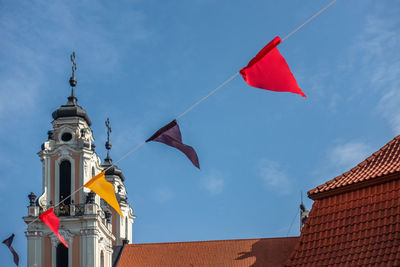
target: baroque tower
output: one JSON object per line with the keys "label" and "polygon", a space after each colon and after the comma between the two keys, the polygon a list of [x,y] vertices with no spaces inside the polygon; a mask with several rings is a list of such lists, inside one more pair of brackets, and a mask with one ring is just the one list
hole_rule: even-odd
{"label": "baroque tower", "polygon": [[[72,68],[72,76],[69,82],[71,86],[71,93],[66,104],[61,106],[53,112],[52,130],[48,131],[48,140],[43,143],[38,154],[42,164],[42,194],[36,201],[36,196],[32,193],[28,196],[30,200],[28,208],[28,215],[23,218],[28,225],[26,235],[28,242],[28,266],[47,267],[110,267],[114,265],[122,246],[132,242],[132,225],[135,217],[130,206],[127,202],[126,189],[124,185],[125,178],[121,170],[112,164],[112,160],[110,156],[111,143],[109,138],[111,131],[110,123],[108,119],[106,123],[108,136],[106,144],[107,156],[103,163],[95,151],[94,137],[91,128],[91,121],[85,110],[77,104],[77,99],[74,94],[74,89],[77,83],[74,73],[76,69],[75,60],[75,54],[71,54]],[[123,214],[123,218],[96,194],[83,186],[87,182],[94,176],[107,168],[106,180],[112,183]],[[68,243],[69,249],[64,246],[46,225],[37,218],[43,211],[55,206],[54,211],[60,221],[60,233]]]}

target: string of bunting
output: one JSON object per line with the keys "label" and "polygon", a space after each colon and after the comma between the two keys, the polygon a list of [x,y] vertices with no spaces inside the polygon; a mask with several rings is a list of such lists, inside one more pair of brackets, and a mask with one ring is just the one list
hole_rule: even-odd
{"label": "string of bunting", "polygon": [[49,228],[68,249],[68,245],[58,231],[60,223],[58,218],[54,213],[54,209],[60,205],[78,191],[85,187],[90,189],[102,198],[123,218],[123,215],[116,197],[114,186],[104,178],[106,171],[150,141],[159,142],[177,149],[184,153],[194,166],[200,169],[199,159],[194,148],[183,143],[182,136],[177,120],[185,115],[240,74],[246,83],[251,86],[262,89],[279,92],[290,92],[306,97],[306,96],[300,88],[289,67],[277,47],[281,43],[328,8],[337,0],[334,0],[327,5],[282,39],[278,36],[266,45],[245,67],[225,81],[207,95],[191,106],[169,123],[158,130],[149,138],[138,145],[129,151],[117,161],[98,174],[61,201],[44,212],[22,229],[15,232],[9,237],[2,242],[7,246],[13,255],[14,264],[19,265],[19,256],[12,246],[13,238],[28,226],[40,219]]}

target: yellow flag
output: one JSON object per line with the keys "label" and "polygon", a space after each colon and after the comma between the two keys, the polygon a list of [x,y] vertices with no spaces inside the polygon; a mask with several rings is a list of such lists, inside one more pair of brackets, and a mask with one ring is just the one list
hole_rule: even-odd
{"label": "yellow flag", "polygon": [[114,186],[109,182],[105,179],[105,171],[103,171],[95,176],[84,185],[84,187],[86,187],[90,189],[96,193],[101,197],[120,214],[121,217],[125,217],[122,214],[120,207],[115,195]]}

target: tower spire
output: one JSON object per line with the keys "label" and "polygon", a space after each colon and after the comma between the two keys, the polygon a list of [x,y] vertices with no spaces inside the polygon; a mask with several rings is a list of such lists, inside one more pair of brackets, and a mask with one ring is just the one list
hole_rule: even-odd
{"label": "tower spire", "polygon": [[70,54],[70,59],[72,63],[72,76],[71,76],[69,81],[71,88],[71,96],[68,97],[68,103],[71,104],[76,105],[77,101],[77,99],[74,95],[74,87],[76,86],[77,82],[76,78],[75,78],[74,74],[77,68],[76,66],[75,57],[75,52],[72,52],[71,56]]}
{"label": "tower spire", "polygon": [[107,130],[107,140],[105,144],[105,146],[107,150],[107,156],[105,160],[108,164],[110,164],[112,163],[112,159],[110,157],[110,150],[112,146],[111,142],[110,141],[110,134],[112,131],[109,118],[107,118],[105,122],[105,123]]}

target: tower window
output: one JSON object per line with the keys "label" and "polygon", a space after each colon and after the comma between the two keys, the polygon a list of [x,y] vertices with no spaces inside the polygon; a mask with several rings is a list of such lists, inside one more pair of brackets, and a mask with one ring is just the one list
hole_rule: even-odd
{"label": "tower window", "polygon": [[63,244],[59,243],[56,249],[56,267],[68,267],[68,248],[66,248]]}
{"label": "tower window", "polygon": [[[65,198],[69,196],[71,193],[71,163],[67,160],[65,160],[61,162],[59,170],[60,171],[59,180],[59,201],[61,201]],[[69,205],[70,203],[71,198],[67,198],[63,203],[65,205]]]}
{"label": "tower window", "polygon": [[62,141],[67,142],[71,140],[72,138],[72,134],[68,132],[66,132],[62,134],[61,139]]}

